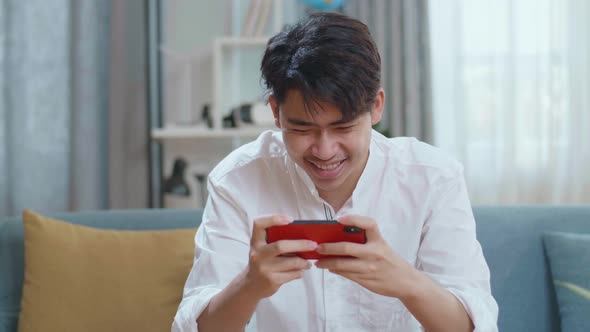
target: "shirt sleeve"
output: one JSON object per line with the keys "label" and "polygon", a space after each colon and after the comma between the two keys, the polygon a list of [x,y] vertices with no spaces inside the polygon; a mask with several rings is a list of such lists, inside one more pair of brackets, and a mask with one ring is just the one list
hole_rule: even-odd
{"label": "shirt sleeve", "polygon": [[228,191],[214,184],[210,179],[208,185],[209,197],[203,215],[202,222],[195,236],[195,259],[184,288],[183,297],[176,314],[172,326],[172,332],[193,332],[198,331],[197,318],[207,306],[212,298],[228,285],[230,281],[244,269],[247,264],[250,247],[251,227],[244,212],[239,206],[236,200],[232,198]]}
{"label": "shirt sleeve", "polygon": [[425,221],[422,232],[420,248],[418,254],[418,268],[425,272],[429,277],[456,296],[463,305],[473,322],[476,332],[497,331],[498,306],[491,293],[490,282],[490,272],[482,252],[481,247],[476,237],[475,223],[463,176],[462,167],[458,165],[458,172],[440,184],[432,200],[433,206],[430,215]]}

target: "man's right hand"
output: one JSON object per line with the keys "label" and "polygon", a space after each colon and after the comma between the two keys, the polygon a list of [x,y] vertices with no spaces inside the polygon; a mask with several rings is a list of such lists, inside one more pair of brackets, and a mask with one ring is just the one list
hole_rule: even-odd
{"label": "man's right hand", "polygon": [[[266,228],[276,225],[283,225],[292,222],[289,217],[282,215],[255,218],[251,240],[249,260],[247,267],[228,284],[223,290],[213,297],[205,309],[197,319],[199,331],[243,331],[247,323],[251,318],[260,300],[274,294],[284,283],[303,277],[303,270],[311,268],[311,263],[297,256],[280,256],[291,253],[314,250],[318,246],[315,242],[304,240],[283,240],[268,244],[266,240]],[[228,316],[233,318],[228,321]]]}
{"label": "man's right hand", "polygon": [[254,290],[259,294],[260,298],[265,298],[271,296],[284,284],[290,281],[303,277],[303,272],[311,267],[311,263],[304,259],[294,255],[288,256],[281,256],[291,253],[315,250],[318,244],[308,240],[282,240],[269,244],[266,241],[266,228],[277,225],[284,225],[293,221],[288,216],[282,215],[271,215],[254,219],[253,233],[252,233],[248,267],[245,276],[245,282],[248,288]]}

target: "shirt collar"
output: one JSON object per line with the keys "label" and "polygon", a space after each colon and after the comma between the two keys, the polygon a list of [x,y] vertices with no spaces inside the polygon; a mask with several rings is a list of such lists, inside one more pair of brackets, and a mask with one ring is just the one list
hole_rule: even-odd
{"label": "shirt collar", "polygon": [[378,150],[374,137],[375,132],[372,131],[369,149],[369,154],[367,162],[363,171],[352,194],[352,207],[364,195],[370,190],[372,182],[376,181],[375,176],[378,170]]}

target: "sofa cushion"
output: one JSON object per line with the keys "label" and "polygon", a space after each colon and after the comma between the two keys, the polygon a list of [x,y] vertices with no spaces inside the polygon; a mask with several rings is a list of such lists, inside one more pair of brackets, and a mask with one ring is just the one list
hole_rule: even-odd
{"label": "sofa cushion", "polygon": [[41,216],[26,210],[23,215],[25,246],[25,271],[18,331],[160,331],[169,329],[175,312],[182,295],[183,285],[192,265],[194,254],[194,229],[146,231],[127,231],[105,230],[73,224]]}
{"label": "sofa cushion", "polygon": [[[188,228],[196,229],[201,222],[202,210],[198,209],[128,209],[124,210],[108,210],[65,212],[48,215],[51,217],[72,223],[84,225],[102,229],[138,230],[150,230]],[[0,332],[17,332],[18,318],[20,310],[24,271],[24,242],[22,217],[17,216],[0,218]]]}
{"label": "sofa cushion", "polygon": [[563,332],[586,331],[590,331],[590,234],[579,234],[559,232],[549,232],[544,235],[544,245],[546,250],[553,279],[554,287],[557,297],[561,322],[561,327]]}
{"label": "sofa cushion", "polygon": [[548,231],[556,231],[576,233],[590,233],[590,206],[487,206],[474,208],[474,213],[477,224],[477,234],[491,272],[491,282],[492,292],[499,305],[498,331],[522,331],[551,332],[560,331],[558,306],[546,257],[543,248],[543,234]]}

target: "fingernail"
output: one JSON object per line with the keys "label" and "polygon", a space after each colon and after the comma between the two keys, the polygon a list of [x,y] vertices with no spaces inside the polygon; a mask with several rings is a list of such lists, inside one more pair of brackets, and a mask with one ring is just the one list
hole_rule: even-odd
{"label": "fingernail", "polygon": [[313,250],[317,248],[318,246],[318,244],[317,243],[312,241],[313,242],[309,242],[308,244],[310,249]]}

